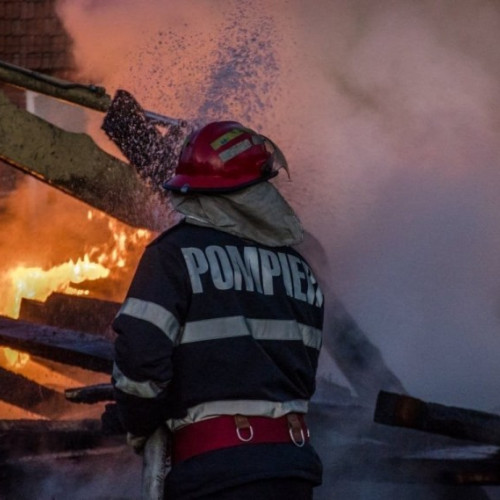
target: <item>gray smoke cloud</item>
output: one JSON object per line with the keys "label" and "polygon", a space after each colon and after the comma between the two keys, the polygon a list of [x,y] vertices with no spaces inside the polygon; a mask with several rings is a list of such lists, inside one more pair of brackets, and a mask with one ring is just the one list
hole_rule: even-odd
{"label": "gray smoke cloud", "polygon": [[272,137],[287,155],[293,176],[290,183],[281,175],[277,182],[309,230],[322,244],[329,260],[329,275],[333,288],[413,396],[442,403],[488,410],[499,407],[500,307],[500,151],[498,107],[500,100],[500,4],[486,0],[377,0],[347,0],[304,2],[299,0],[253,1],[110,1],[73,0],[59,2],[59,11],[72,37],[81,79],[104,85],[110,94],[119,87],[131,91],[144,107],[170,116],[207,120],[233,117]]}

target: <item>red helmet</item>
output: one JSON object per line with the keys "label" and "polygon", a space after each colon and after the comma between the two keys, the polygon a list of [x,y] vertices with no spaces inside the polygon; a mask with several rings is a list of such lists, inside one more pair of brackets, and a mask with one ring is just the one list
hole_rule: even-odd
{"label": "red helmet", "polygon": [[188,138],[182,149],[179,162],[174,176],[163,185],[165,189],[184,193],[195,192],[229,192],[238,190],[256,183],[264,181],[276,176],[280,167],[287,167],[283,154],[270,140],[235,121],[223,121],[211,123],[192,133]]}

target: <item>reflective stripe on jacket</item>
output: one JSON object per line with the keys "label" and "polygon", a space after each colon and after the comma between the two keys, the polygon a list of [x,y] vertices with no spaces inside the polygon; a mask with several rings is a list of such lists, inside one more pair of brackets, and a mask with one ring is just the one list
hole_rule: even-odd
{"label": "reflective stripe on jacket", "polygon": [[[181,223],[163,234],[147,247],[139,264],[126,299],[112,325],[117,333],[113,379],[118,406],[126,430],[136,435],[149,435],[165,420],[173,430],[210,417],[236,414],[277,417],[293,412],[305,413],[314,390],[323,321],[323,295],[310,268],[301,255],[289,247],[270,248],[214,229]],[[267,477],[300,477],[317,484],[321,481],[321,462],[309,444],[300,449],[291,444],[261,444],[248,447],[218,450],[192,458],[173,467],[168,477],[168,489],[180,498],[228,487],[242,481],[257,480]]]}
{"label": "reflective stripe on jacket", "polygon": [[[311,269],[300,255],[290,247],[269,248],[216,230],[182,223],[165,233],[147,247],[140,262],[126,299],[113,324],[117,333],[115,367],[113,377],[117,393],[122,393],[121,409],[131,432],[146,431],[160,419],[168,419],[173,428],[220,413],[237,413],[278,416],[289,411],[305,411],[315,386],[315,374],[320,346],[323,315],[323,296]],[[148,411],[142,416],[137,399],[147,400]],[[152,419],[151,410],[154,406],[157,417]]]}

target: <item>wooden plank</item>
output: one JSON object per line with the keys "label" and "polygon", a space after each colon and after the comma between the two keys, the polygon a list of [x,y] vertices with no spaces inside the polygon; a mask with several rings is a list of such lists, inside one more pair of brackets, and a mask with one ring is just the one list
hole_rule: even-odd
{"label": "wooden plank", "polygon": [[30,380],[23,376],[0,367],[0,399],[8,403],[34,413],[50,418],[56,418],[70,408],[70,403],[65,399],[64,395]]}
{"label": "wooden plank", "polygon": [[64,394],[67,400],[76,403],[80,403],[93,404],[99,402],[114,400],[114,393],[112,384],[103,383],[90,386],[86,386],[66,389]]}
{"label": "wooden plank", "polygon": [[461,408],[426,402],[409,396],[381,391],[377,400],[374,416],[374,421],[383,424],[414,429],[464,440],[500,445],[500,415],[474,410]]}
{"label": "wooden plank", "polygon": [[55,326],[59,328],[98,334],[111,338],[111,324],[119,309],[121,304],[114,302],[53,292],[44,302],[22,299],[19,316],[20,320],[39,324]]}
{"label": "wooden plank", "polygon": [[39,455],[57,453],[75,450],[83,450],[106,446],[112,443],[125,443],[125,435],[105,436],[102,431],[101,421],[96,419],[68,420],[0,420],[0,460],[6,461],[18,457],[29,455]]}
{"label": "wooden plank", "polygon": [[132,226],[145,228],[155,231],[160,231],[172,224],[171,215],[163,193],[154,190],[141,178],[132,165],[121,161],[100,149],[88,135],[68,132],[16,106],[0,90],[0,159],[13,166]]}
{"label": "wooden plank", "polygon": [[113,357],[113,346],[110,340],[86,333],[67,330],[49,326],[37,325],[31,323],[0,317],[0,346],[5,346],[55,361],[94,371],[110,374],[112,369]]}

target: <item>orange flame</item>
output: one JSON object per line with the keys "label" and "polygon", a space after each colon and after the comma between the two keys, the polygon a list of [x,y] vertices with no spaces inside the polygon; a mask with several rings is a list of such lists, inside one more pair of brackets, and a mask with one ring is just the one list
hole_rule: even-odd
{"label": "orange flame", "polygon": [[7,367],[13,369],[19,369],[23,367],[27,364],[30,359],[29,354],[12,349],[8,347],[5,347],[2,349],[7,363]]}
{"label": "orange flame", "polygon": [[[17,319],[20,313],[22,298],[37,300],[43,302],[54,292],[76,295],[89,295],[89,290],[76,288],[72,285],[110,277],[113,270],[126,268],[128,255],[131,249],[147,243],[151,237],[152,233],[146,230],[135,230],[123,225],[112,219],[108,218],[108,228],[112,234],[111,241],[102,245],[93,247],[75,262],[71,259],[47,270],[37,266],[28,266],[20,265],[8,271],[4,277],[6,292],[3,300],[0,304],[0,314]],[[95,218],[107,218],[105,214],[95,214],[89,210],[87,217],[90,222]]]}
{"label": "orange flame", "polygon": [[2,311],[6,315],[15,318],[19,317],[22,298],[44,301],[54,292],[58,292],[70,294],[85,294],[85,290],[78,290],[71,286],[88,280],[95,280],[109,276],[110,270],[99,264],[91,261],[86,253],[83,259],[78,259],[76,263],[71,260],[47,270],[37,267],[27,267],[19,266],[8,272],[13,293],[6,311]]}

